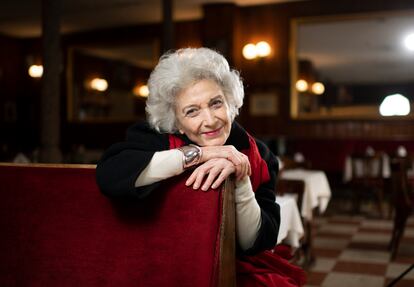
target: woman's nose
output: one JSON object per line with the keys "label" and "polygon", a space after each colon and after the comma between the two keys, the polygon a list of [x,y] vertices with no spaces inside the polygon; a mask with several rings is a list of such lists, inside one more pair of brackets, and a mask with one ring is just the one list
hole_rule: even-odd
{"label": "woman's nose", "polygon": [[203,114],[203,119],[206,125],[213,125],[215,123],[215,119],[214,112],[213,113],[210,109],[206,109]]}

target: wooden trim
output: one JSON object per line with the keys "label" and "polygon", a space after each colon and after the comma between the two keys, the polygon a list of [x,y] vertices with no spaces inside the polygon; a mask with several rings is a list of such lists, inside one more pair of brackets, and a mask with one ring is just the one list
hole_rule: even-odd
{"label": "wooden trim", "polygon": [[234,181],[228,178],[225,182],[223,192],[223,208],[222,221],[220,227],[220,246],[219,269],[219,274],[218,287],[236,287],[236,249],[235,242],[236,244],[235,227],[235,210]]}
{"label": "wooden trim", "polygon": [[20,167],[24,167],[51,168],[74,168],[91,169],[95,169],[97,165],[87,164],[65,164],[45,163],[16,163],[0,162],[0,166]]}

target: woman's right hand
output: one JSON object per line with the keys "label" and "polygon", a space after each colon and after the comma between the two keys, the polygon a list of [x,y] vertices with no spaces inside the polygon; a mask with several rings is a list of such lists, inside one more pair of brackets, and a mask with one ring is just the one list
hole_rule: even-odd
{"label": "woman's right hand", "polygon": [[200,188],[204,191],[207,191],[210,187],[214,189],[218,188],[224,181],[228,177],[233,173],[234,173],[236,169],[233,163],[226,159],[222,158],[214,158],[205,162],[200,165],[192,172],[191,176],[187,179],[186,184],[188,186],[192,185],[194,190]]}
{"label": "woman's right hand", "polygon": [[226,145],[224,146],[207,146],[201,147],[202,151],[202,157],[200,162],[205,162],[215,158],[222,158],[226,159],[232,163],[235,168],[235,172],[236,180],[240,180],[247,176],[251,176],[251,168],[250,163],[247,156],[237,150],[234,146],[230,145]]}

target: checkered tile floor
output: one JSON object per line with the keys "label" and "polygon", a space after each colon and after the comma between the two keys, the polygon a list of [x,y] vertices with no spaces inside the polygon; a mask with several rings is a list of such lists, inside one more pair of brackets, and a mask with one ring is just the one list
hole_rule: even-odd
{"label": "checkered tile floor", "polygon": [[[306,286],[351,287],[378,287],[387,286],[392,279],[397,277],[414,262],[414,215],[409,220],[400,247],[397,257],[394,261],[390,262],[390,254],[387,248],[391,237],[392,225],[392,220],[371,219],[361,216],[332,215],[330,216],[323,216],[315,219],[313,226],[315,236],[314,241],[314,252],[316,256],[316,262],[308,271],[308,281]],[[411,270],[395,287],[414,286],[414,270]]]}

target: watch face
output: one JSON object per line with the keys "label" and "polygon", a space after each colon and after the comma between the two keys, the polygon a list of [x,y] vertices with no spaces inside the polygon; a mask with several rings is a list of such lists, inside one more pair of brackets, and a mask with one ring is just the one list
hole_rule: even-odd
{"label": "watch face", "polygon": [[191,147],[189,147],[185,152],[185,157],[186,163],[188,163],[194,160],[197,156],[197,150],[195,148]]}

